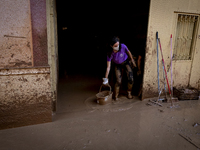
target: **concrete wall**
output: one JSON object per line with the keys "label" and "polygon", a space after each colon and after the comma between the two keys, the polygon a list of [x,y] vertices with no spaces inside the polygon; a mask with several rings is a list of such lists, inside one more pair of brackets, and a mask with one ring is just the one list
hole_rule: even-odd
{"label": "concrete wall", "polygon": [[46,0],[1,0],[0,3],[0,129],[16,127],[47,122],[52,121],[52,101],[53,97],[51,85],[50,70],[48,62],[47,32],[46,9]]}
{"label": "concrete wall", "polygon": [[32,65],[32,43],[31,36],[32,36],[31,32],[30,15],[30,5],[28,0],[22,1],[24,0],[17,0],[13,1],[1,0],[0,3],[0,56],[0,68],[17,67],[31,67]]}
{"label": "concrete wall", "polygon": [[[177,13],[189,13],[200,14],[200,1],[198,0],[151,0],[150,7],[149,18],[146,48],[145,69],[144,73],[143,86],[143,99],[151,97],[158,96],[157,63],[157,59],[156,36],[156,31],[158,31],[162,46],[166,69],[170,64],[170,35],[173,34],[173,45],[175,41],[176,30],[177,18]],[[194,56],[192,60],[181,60],[173,61],[173,85],[176,87],[182,87],[191,86],[199,89],[200,73],[200,67],[198,66],[200,62],[200,39],[196,37],[196,46],[194,52]],[[160,79],[163,80],[163,72],[160,51],[159,49]],[[169,82],[171,82],[170,71],[168,74]],[[200,33],[199,28],[198,30],[198,36]],[[160,86],[163,86],[162,82]],[[174,45],[173,46],[174,51]]]}
{"label": "concrete wall", "polygon": [[29,68],[31,69],[25,68],[27,69],[12,69],[0,70],[0,83],[1,81],[0,88],[0,129],[10,128],[34,124],[43,123],[52,121],[51,116],[52,115],[51,106],[52,95],[50,83],[50,68]]}
{"label": "concrete wall", "polygon": [[52,103],[53,110],[54,112],[56,111],[57,101],[57,93],[58,75],[58,47],[57,42],[58,44],[57,29],[57,16],[56,5],[56,1],[54,0],[47,0],[46,6],[47,10],[47,27],[48,45],[48,64],[50,65],[51,79],[51,86],[53,94],[53,98]]}

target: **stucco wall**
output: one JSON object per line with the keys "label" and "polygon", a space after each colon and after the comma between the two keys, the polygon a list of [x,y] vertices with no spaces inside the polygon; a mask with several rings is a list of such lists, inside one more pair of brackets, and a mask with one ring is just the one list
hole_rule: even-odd
{"label": "stucco wall", "polygon": [[30,13],[30,7],[29,0],[16,0],[12,1],[5,0],[1,0],[0,3],[0,68],[17,67],[28,67],[32,66],[32,50],[31,45],[32,47],[31,34]]}
{"label": "stucco wall", "polygon": [[[143,99],[151,97],[158,96],[157,71],[157,59],[156,36],[156,32],[158,31],[162,46],[165,63],[166,69],[169,64],[170,66],[170,35],[173,34],[173,45],[175,41],[176,25],[177,22],[176,17],[178,12],[192,13],[196,14],[200,14],[200,1],[198,0],[151,0],[150,7],[149,18],[147,38],[146,52],[145,63],[144,80],[143,85]],[[196,45],[194,53],[195,54],[193,60],[187,60],[173,61],[173,85],[176,87],[185,87],[189,85],[198,88],[199,81],[200,77],[200,70],[198,66],[200,62],[199,38],[197,40]],[[159,60],[160,79],[163,80],[163,74],[160,50],[159,51]],[[171,81],[170,72],[168,74],[169,82]],[[160,86],[163,86],[162,82]],[[191,76],[189,75],[191,71]],[[173,49],[174,51],[174,44]]]}
{"label": "stucco wall", "polygon": [[53,93],[51,88],[50,69],[48,62],[47,34],[46,11],[46,0],[8,0],[1,0],[0,3],[0,129],[16,127],[47,122],[52,121],[52,105]]}
{"label": "stucco wall", "polygon": [[51,100],[52,98],[50,82],[50,68],[33,68],[29,69],[12,69],[0,70],[0,82],[1,80],[0,89],[0,129],[9,128],[27,125],[42,123],[51,121]]}

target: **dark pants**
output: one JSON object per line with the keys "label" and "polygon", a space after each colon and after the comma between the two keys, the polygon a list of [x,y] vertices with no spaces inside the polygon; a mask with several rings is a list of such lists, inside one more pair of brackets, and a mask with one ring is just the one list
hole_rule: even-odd
{"label": "dark pants", "polygon": [[122,79],[122,69],[125,69],[126,71],[128,82],[128,91],[132,91],[132,87],[134,82],[133,76],[133,72],[130,64],[128,58],[127,60],[120,64],[115,64],[115,70],[116,82],[115,87],[119,87],[121,85]]}

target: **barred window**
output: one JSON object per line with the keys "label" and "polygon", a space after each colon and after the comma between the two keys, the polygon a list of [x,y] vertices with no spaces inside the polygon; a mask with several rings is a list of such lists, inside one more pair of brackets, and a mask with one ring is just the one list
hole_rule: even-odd
{"label": "barred window", "polygon": [[174,54],[174,59],[177,60],[189,60],[191,59],[192,51],[193,53],[196,38],[195,37],[197,31],[196,31],[198,19],[198,16],[194,15],[178,14],[177,25],[175,41]]}

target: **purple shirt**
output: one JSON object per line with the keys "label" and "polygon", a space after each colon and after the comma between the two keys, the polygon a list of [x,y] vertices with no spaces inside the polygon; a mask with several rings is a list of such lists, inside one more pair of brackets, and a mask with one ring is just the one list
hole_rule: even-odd
{"label": "purple shirt", "polygon": [[126,45],[125,44],[121,44],[121,48],[117,53],[113,52],[112,53],[110,59],[107,55],[107,61],[111,61],[111,59],[114,63],[119,64],[120,64],[125,61],[128,57],[127,52],[129,51]]}

